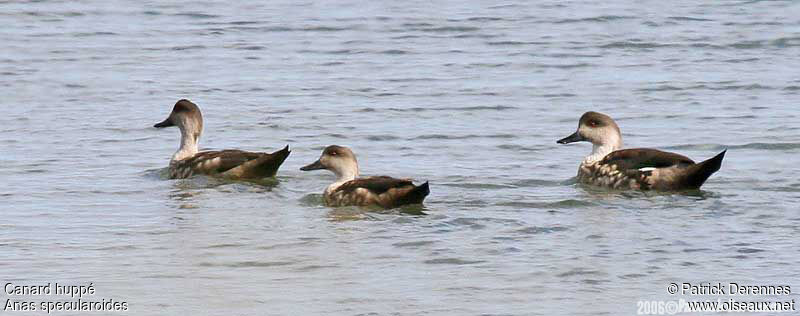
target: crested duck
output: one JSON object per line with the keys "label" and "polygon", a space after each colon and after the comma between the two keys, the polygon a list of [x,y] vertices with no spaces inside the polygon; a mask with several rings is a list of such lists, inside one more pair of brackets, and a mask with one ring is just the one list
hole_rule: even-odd
{"label": "crested duck", "polygon": [[203,120],[201,112],[197,105],[186,99],[182,99],[175,104],[172,111],[167,119],[153,126],[157,128],[176,126],[181,130],[181,142],[179,148],[172,157],[169,166],[169,175],[170,179],[188,178],[196,174],[203,174],[212,175],[235,179],[257,179],[274,176],[280,166],[290,153],[288,145],[281,150],[272,153],[250,152],[238,150],[230,150],[198,152],[198,143],[203,127]]}
{"label": "crested duck", "polygon": [[719,170],[726,151],[723,151],[714,157],[699,163],[679,154],[646,148],[622,149],[622,139],[620,129],[611,117],[601,113],[589,111],[582,115],[579,121],[578,130],[571,135],[557,141],[560,145],[582,141],[593,143],[593,150],[581,163],[578,170],[577,180],[581,183],[616,189],[627,189],[669,191],[693,189],[697,189],[714,173]]}
{"label": "crested duck", "polygon": [[326,147],[318,160],[299,169],[305,171],[324,169],[332,171],[336,176],[336,181],[325,189],[323,195],[326,205],[335,207],[342,206],[365,206],[376,205],[386,208],[392,208],[407,204],[420,204],[430,192],[428,182],[418,186],[414,185],[410,179],[398,179],[386,176],[382,176],[359,178],[359,169],[355,155],[349,148],[335,145]]}

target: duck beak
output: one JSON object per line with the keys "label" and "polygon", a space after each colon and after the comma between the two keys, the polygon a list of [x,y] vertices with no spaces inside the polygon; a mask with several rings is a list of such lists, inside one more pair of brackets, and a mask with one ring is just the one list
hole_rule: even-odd
{"label": "duck beak", "polygon": [[300,168],[300,170],[305,171],[317,170],[322,169],[327,169],[323,165],[320,160],[318,160],[310,164]]}
{"label": "duck beak", "polygon": [[560,144],[565,144],[582,141],[587,141],[584,137],[580,135],[578,131],[577,131],[571,135],[561,139],[556,142]]}
{"label": "duck beak", "polygon": [[175,126],[175,125],[170,118],[168,118],[163,121],[154,125],[155,128],[163,128],[168,127]]}

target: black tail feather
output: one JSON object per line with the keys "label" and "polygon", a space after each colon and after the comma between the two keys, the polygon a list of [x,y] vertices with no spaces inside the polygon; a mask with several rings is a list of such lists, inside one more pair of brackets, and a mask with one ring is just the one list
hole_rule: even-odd
{"label": "black tail feather", "polygon": [[687,186],[693,188],[700,188],[707,179],[714,173],[720,169],[722,162],[727,150],[723,150],[722,152],[711,158],[690,167],[691,169],[686,177]]}
{"label": "black tail feather", "polygon": [[289,149],[288,143],[284,148],[271,154],[274,158],[269,160],[271,161],[268,163],[263,163],[264,166],[271,170],[267,173],[271,176],[274,176],[277,172],[278,169],[287,158],[291,152]]}
{"label": "black tail feather", "polygon": [[421,204],[430,192],[429,184],[427,181],[421,185],[417,186],[412,190],[410,191],[404,196],[396,201],[397,206],[401,205],[410,204]]}
{"label": "black tail feather", "polygon": [[286,160],[290,153],[289,147],[288,145],[280,150],[263,156],[252,161],[246,163],[250,169],[246,173],[246,178],[256,178],[258,179],[268,177],[274,177],[282,163]]}

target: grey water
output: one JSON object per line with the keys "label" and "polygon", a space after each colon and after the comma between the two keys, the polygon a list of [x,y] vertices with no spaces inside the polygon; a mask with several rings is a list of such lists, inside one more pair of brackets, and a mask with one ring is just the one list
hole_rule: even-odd
{"label": "grey water", "polygon": [[[132,315],[635,315],[638,301],[671,299],[666,290],[670,282],[735,282],[758,285],[787,284],[800,291],[798,155],[800,151],[800,3],[792,1],[473,1],[268,1],[13,1],[0,3],[0,215],[0,282],[19,284],[94,284],[97,294],[91,298],[127,301]],[[627,147],[649,147],[678,152],[700,162],[728,148],[723,166],[699,191],[674,194],[600,191],[574,184],[579,161],[591,150],[589,143],[558,145],[555,141],[574,132],[581,113],[591,110],[607,113],[618,121]],[[181,97],[199,104],[206,120],[200,148],[274,151],[288,144],[293,151],[273,183],[231,182],[202,177],[168,181],[161,174],[178,145],[178,130],[154,130]],[[327,172],[303,173],[297,168],[315,160],[325,145],[347,145],[355,151],[364,175],[388,175],[430,182],[432,191],[423,206],[386,211],[324,207],[320,193],[334,178]]]}

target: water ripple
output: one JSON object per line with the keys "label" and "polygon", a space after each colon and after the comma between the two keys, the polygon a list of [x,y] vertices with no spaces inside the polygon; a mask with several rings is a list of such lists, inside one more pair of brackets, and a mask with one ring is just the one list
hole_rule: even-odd
{"label": "water ripple", "polygon": [[636,19],[638,17],[632,16],[628,16],[606,15],[602,15],[604,16],[591,17],[572,19],[562,19],[553,21],[552,23],[557,24],[582,23],[599,23],[610,22],[620,20]]}
{"label": "water ripple", "polygon": [[457,258],[438,258],[436,259],[429,259],[424,261],[425,264],[440,265],[444,264],[445,265],[468,265],[481,263],[486,262],[481,260],[468,260]]}

